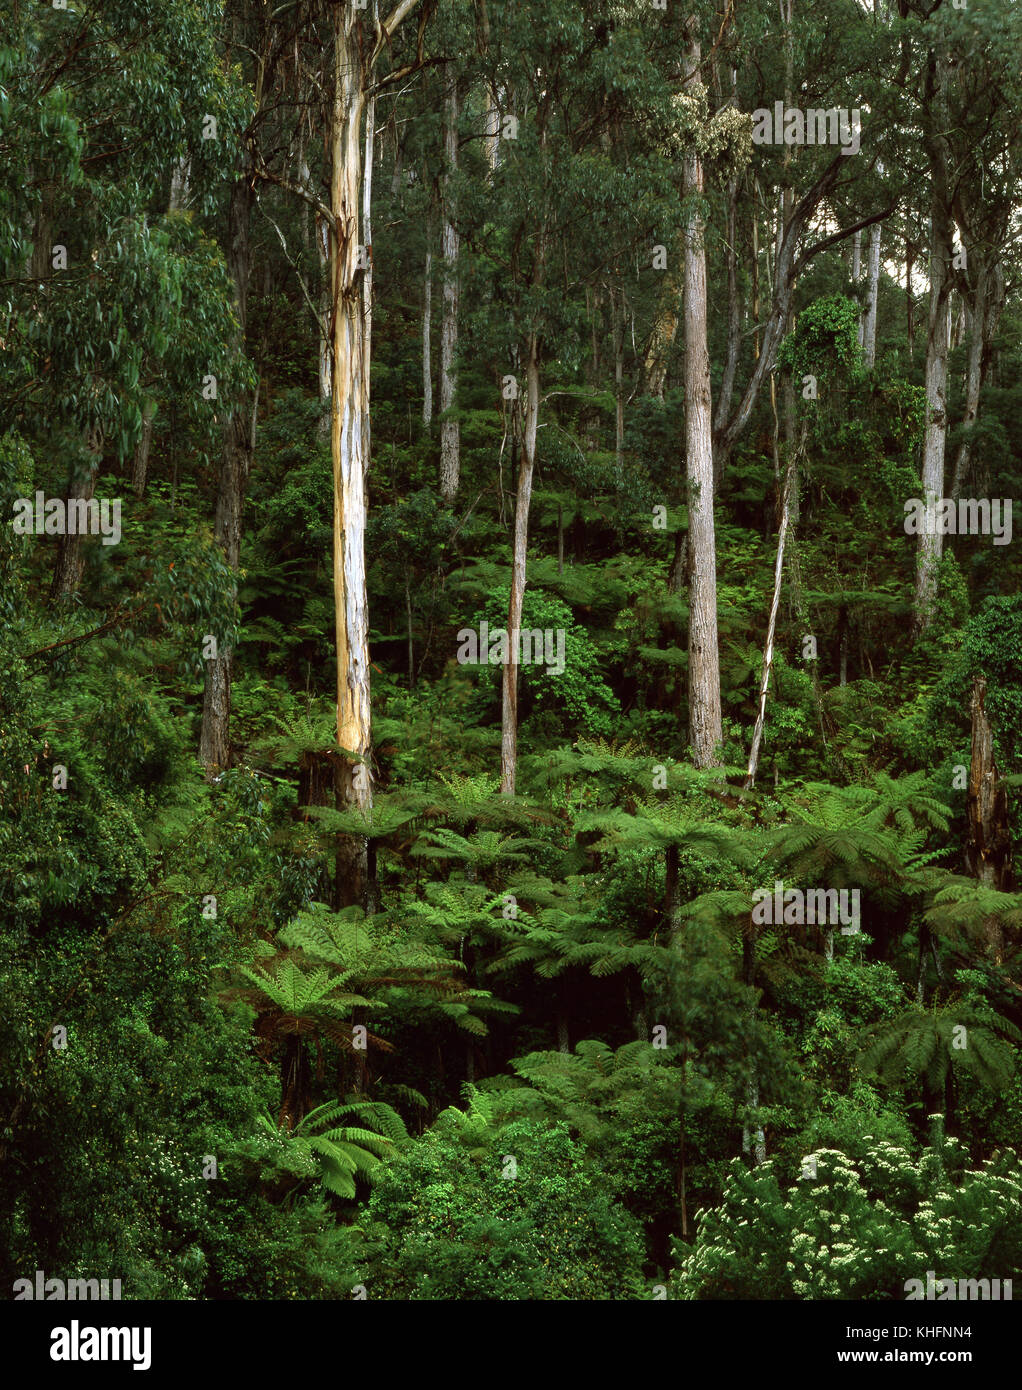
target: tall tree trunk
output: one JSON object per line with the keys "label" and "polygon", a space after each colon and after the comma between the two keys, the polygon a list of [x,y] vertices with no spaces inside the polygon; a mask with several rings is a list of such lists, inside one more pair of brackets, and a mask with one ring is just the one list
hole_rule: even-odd
{"label": "tall tree trunk", "polygon": [[620,306],[618,302],[618,296],[613,287],[610,292],[610,299],[613,322],[613,339],[615,360],[615,461],[618,479],[623,481],[624,452],[624,362],[625,301],[623,289],[620,294]]}
{"label": "tall tree trunk", "polygon": [[[947,371],[950,286],[949,274],[952,245],[946,212],[935,205],[933,209],[929,273],[930,297],[925,378],[926,415],[922,465],[922,499],[928,506],[931,499],[943,497],[947,419]],[[924,524],[918,537],[915,601],[915,628],[917,633],[924,631],[932,621],[936,610],[938,571],[943,545],[943,536],[938,525],[931,530]]]}
{"label": "tall tree trunk", "polygon": [[[250,469],[254,433],[251,402],[244,392],[232,406],[225,423],[213,532],[232,570],[238,571],[240,559],[241,516],[244,496]],[[232,663],[232,652],[218,645],[217,655],[205,661],[203,704],[199,754],[208,781],[229,764]],[[247,319],[247,297],[250,265],[249,224],[254,196],[250,180],[244,177],[236,181],[232,191],[229,212],[227,263],[233,287],[240,339],[243,343]]]}
{"label": "tall tree trunk", "polygon": [[799,452],[791,448],[788,456],[780,510],[773,594],[763,655],[758,711],[752,741],[746,779],[744,785],[746,791],[754,786],[764,725],[770,673],[772,665],[774,641],[783,575],[785,546],[791,512],[791,500],[794,483],[798,470]]}
{"label": "tall tree trunk", "polygon": [[905,248],[906,286],[906,335],[910,363],[914,355],[914,320],[913,309],[912,276],[914,265],[914,248],[911,242],[906,237]]}
{"label": "tall tree trunk", "polygon": [[[684,295],[686,454],[689,518],[689,710],[690,742],[696,767],[719,764],[718,746],[722,739],[722,727],[717,616],[710,366],[707,345],[707,301],[705,252],[702,217],[693,203],[686,217]],[[699,157],[690,153],[684,160],[684,191],[687,200],[703,195],[703,171]],[[690,19],[686,87],[697,86],[701,48],[694,22]]]}
{"label": "tall tree trunk", "polygon": [[330,328],[332,305],[331,232],[327,223],[317,211],[315,218],[316,243],[320,274],[319,287],[319,307],[318,382],[321,412],[319,422],[319,437],[325,441],[329,436],[331,427],[333,391],[332,384],[332,364],[333,352]]}
{"label": "tall tree trunk", "polygon": [[[74,596],[79,588],[84,568],[84,559],[81,542],[81,534],[72,534],[68,528],[58,539],[56,559],[50,594],[51,600],[61,602]],[[87,442],[89,462],[72,476],[66,499],[68,504],[75,500],[89,500],[93,498],[102,455],[103,435],[98,427],[89,432]]]}
{"label": "tall tree trunk", "polygon": [[669,261],[662,280],[652,332],[644,361],[644,378],[646,394],[658,400],[663,400],[670,352],[676,338],[682,290],[675,268],[681,247],[679,243],[678,249]]}
{"label": "tall tree trunk", "polygon": [[423,290],[422,333],[422,362],[423,400],[422,421],[424,429],[428,431],[431,426],[433,411],[433,395],[431,345],[432,289],[432,251],[427,245]]}
{"label": "tall tree trunk", "polygon": [[145,494],[154,417],[156,408],[155,401],[147,399],[143,405],[142,416],[142,427],[139,440],[134,451],[132,469],[132,487],[135,497],[141,499]]}
{"label": "tall tree trunk", "polygon": [[[980,676],[974,679],[971,703],[972,731],[970,772],[967,800],[968,837],[965,852],[968,871],[983,884],[1007,893],[1012,887],[1011,821],[1005,788],[1000,779],[994,756],[992,727],[985,710],[986,680]],[[1003,935],[995,918],[986,923],[988,947],[996,961],[1000,962],[1004,948]]]}
{"label": "tall tree trunk", "polygon": [[967,805],[969,834],[966,849],[968,871],[982,883],[1007,892],[1011,885],[1011,840],[1006,791],[1000,779],[994,756],[992,727],[985,710],[986,680],[977,676],[973,682],[970,711],[972,723],[971,756]]}
{"label": "tall tree trunk", "polygon": [[877,321],[877,308],[881,254],[881,223],[876,223],[870,229],[870,236],[868,256],[868,298],[867,307],[862,318],[862,344],[864,365],[871,370],[875,366]]}
{"label": "tall tree trunk", "polygon": [[[526,574],[529,511],[531,499],[540,403],[540,384],[537,333],[530,335],[526,379],[526,398],[514,523],[512,571],[508,623],[508,659],[503,672],[501,761],[500,792],[505,795],[514,795],[517,763],[517,695],[519,638]],[[537,265],[541,264],[541,251],[537,251]]]}
{"label": "tall tree trunk", "polygon": [[[929,308],[925,380],[926,416],[922,466],[923,503],[943,496],[945,449],[947,422],[947,364],[950,320],[951,262],[953,251],[953,233],[950,214],[950,158],[947,146],[948,112],[948,59],[942,40],[940,50],[930,54],[925,90],[924,137],[931,177],[931,213],[929,275]],[[939,566],[943,539],[939,526],[934,526],[932,535],[924,523],[918,538],[914,623],[917,635],[931,624],[936,611]]]}
{"label": "tall tree trunk", "polygon": [[177,162],[172,173],[169,195],[168,208],[168,213],[184,210],[189,199],[190,189],[190,158],[185,154]]}
{"label": "tall tree trunk", "polygon": [[738,285],[737,266],[738,262],[737,239],[739,178],[731,178],[729,187],[726,258],[728,298],[728,331],[725,364],[714,419],[714,429],[719,432],[725,425],[731,410],[742,336],[742,308]]}
{"label": "tall tree trunk", "polygon": [[961,440],[955,462],[951,496],[957,500],[969,469],[973,433],[978,415],[980,396],[988,374],[992,354],[991,348],[1004,300],[1004,275],[1002,266],[997,262],[991,269],[984,260],[977,269],[976,282],[971,301],[965,304],[969,337],[969,346]]}
{"label": "tall tree trunk", "polygon": [[[332,378],[331,449],[334,486],[333,556],[337,677],[337,743],[342,752],[337,768],[337,800],[340,807],[368,812],[373,802],[368,760],[370,745],[370,690],[365,552],[367,449],[369,438],[369,363],[367,359],[359,227],[363,179],[361,137],[366,91],[358,13],[349,6],[337,6],[334,11],[334,84],[331,147],[330,207],[333,223],[330,245],[332,310],[331,372]],[[364,903],[368,886],[367,841],[363,836],[341,836],[337,852],[337,892],[341,904]]]}
{"label": "tall tree trunk", "polygon": [[[443,307],[440,354],[439,405],[441,417],[453,409],[456,394],[459,290],[458,281],[459,237],[455,221],[453,177],[457,170],[459,97],[456,76],[449,74],[445,92],[444,111],[444,174],[442,184],[442,219],[441,246],[444,264]],[[440,495],[444,502],[452,505],[457,495],[460,471],[460,425],[458,420],[444,418],[441,424]]]}

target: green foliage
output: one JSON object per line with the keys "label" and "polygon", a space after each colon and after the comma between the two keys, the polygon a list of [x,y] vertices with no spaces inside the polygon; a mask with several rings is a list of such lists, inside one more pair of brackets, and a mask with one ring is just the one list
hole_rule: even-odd
{"label": "green foliage", "polygon": [[364,1220],[367,1254],[365,1282],[377,1297],[411,1300],[625,1299],[643,1296],[641,1235],[637,1223],[623,1211],[607,1181],[563,1126],[547,1128],[523,1119],[492,1132],[477,1108],[464,1119],[444,1115],[375,1185]]}
{"label": "green foliage", "polygon": [[993,1158],[974,1170],[960,1144],[948,1140],[918,1156],[895,1144],[875,1140],[859,1160],[828,1148],[806,1155],[801,1175],[794,1180],[771,1161],[751,1171],[737,1159],[732,1161],[722,1203],[703,1215],[694,1248],[680,1253],[674,1285],[678,1297],[701,1299],[904,1299],[909,1278],[925,1281],[930,1269],[940,1278],[1010,1278],[1022,1268],[1022,1170],[1014,1157]]}

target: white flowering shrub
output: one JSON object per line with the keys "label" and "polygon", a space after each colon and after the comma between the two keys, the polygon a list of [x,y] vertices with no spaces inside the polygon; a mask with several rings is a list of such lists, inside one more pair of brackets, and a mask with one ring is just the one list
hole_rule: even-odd
{"label": "white flowering shrub", "polygon": [[694,1245],[675,1244],[674,1296],[691,1299],[904,1299],[907,1279],[925,1279],[928,1270],[952,1279],[1009,1278],[1022,1274],[1022,1165],[1014,1155],[998,1155],[976,1170],[968,1167],[968,1154],[956,1140],[945,1140],[919,1157],[889,1142],[873,1142],[857,1161],[834,1149],[821,1149],[808,1156],[804,1171],[816,1173],[787,1183],[772,1161],[750,1171],[739,1158],[730,1164],[722,1204],[703,1213]]}

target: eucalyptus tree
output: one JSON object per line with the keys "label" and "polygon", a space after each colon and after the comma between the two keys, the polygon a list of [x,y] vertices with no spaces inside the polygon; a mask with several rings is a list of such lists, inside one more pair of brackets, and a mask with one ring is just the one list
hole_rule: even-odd
{"label": "eucalyptus tree", "polygon": [[488,40],[476,60],[474,74],[481,89],[493,95],[498,107],[499,149],[489,182],[474,188],[471,207],[466,193],[461,219],[467,248],[490,271],[491,283],[480,329],[505,406],[506,429],[517,456],[510,593],[502,690],[501,791],[510,796],[515,790],[518,723],[518,643],[527,570],[529,519],[546,374],[555,372],[570,384],[583,354],[585,289],[607,276],[624,246],[644,242],[649,250],[671,191],[668,163],[679,151],[677,131],[681,122],[670,100],[671,92],[655,59],[664,19],[641,4],[604,3],[584,10],[560,2],[537,12],[512,3],[487,5]]}
{"label": "eucalyptus tree", "polygon": [[[921,133],[927,161],[930,237],[928,273],[929,299],[925,377],[926,417],[921,472],[923,498],[942,499],[945,492],[948,419],[948,358],[951,333],[951,296],[957,288],[966,302],[970,334],[964,426],[950,490],[956,497],[965,475],[989,351],[1003,299],[1002,257],[1011,240],[1013,210],[1017,207],[1020,167],[1017,133],[1022,96],[1016,67],[1021,22],[1016,12],[980,3],[970,10],[944,0],[930,6],[903,0],[899,5],[903,62],[897,78],[916,103],[914,121]],[[914,611],[915,632],[925,632],[935,616],[943,536],[942,523],[925,524],[918,534]]]}
{"label": "eucalyptus tree", "polygon": [[[5,262],[8,297],[4,383],[5,421],[32,439],[45,427],[47,456],[57,455],[64,479],[51,478],[70,501],[89,502],[104,458],[128,459],[141,433],[154,384],[146,374],[155,362],[184,409],[210,436],[216,417],[203,383],[217,381],[229,392],[243,374],[231,346],[221,262],[207,239],[164,224],[168,178],[175,163],[188,162],[196,206],[207,209],[229,159],[229,132],[245,119],[246,96],[239,81],[219,68],[218,8],[211,4],[144,5],[116,3],[78,14],[64,8],[21,9],[12,15],[3,53]],[[59,536],[51,592],[56,600],[74,598],[84,569],[80,534]]]}

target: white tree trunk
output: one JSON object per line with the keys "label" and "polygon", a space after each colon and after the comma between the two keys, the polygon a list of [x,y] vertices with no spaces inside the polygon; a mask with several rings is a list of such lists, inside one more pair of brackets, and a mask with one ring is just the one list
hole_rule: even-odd
{"label": "white tree trunk", "polygon": [[800,454],[793,449],[789,453],[783,490],[775,565],[774,588],[763,655],[758,711],[752,741],[746,779],[744,785],[746,791],[754,786],[764,725],[770,673],[772,664],[776,624],[782,584],[784,553],[791,512],[791,499],[794,480],[797,475]]}
{"label": "white tree trunk", "polygon": [[[924,142],[927,150],[931,185],[929,280],[929,305],[925,377],[926,413],[922,466],[922,499],[929,513],[930,502],[943,496],[947,421],[947,366],[950,326],[951,263],[953,252],[953,226],[951,218],[950,152],[947,145],[949,62],[946,46],[934,52],[932,88],[924,115]],[[918,635],[929,626],[935,615],[943,537],[938,526],[932,527],[932,535],[924,524],[918,539],[913,628]]]}
{"label": "white tree trunk", "polygon": [[515,790],[517,755],[517,696],[519,635],[526,576],[528,522],[534,469],[540,398],[540,385],[537,335],[533,333],[530,339],[527,368],[526,397],[514,525],[512,573],[508,625],[509,651],[503,674],[501,764],[500,792],[505,795],[513,795]]}
{"label": "white tree trunk", "polygon": [[[950,305],[948,274],[952,248],[943,217],[935,208],[931,233],[929,276],[930,292],[925,381],[926,415],[922,468],[922,499],[928,506],[932,497],[938,499],[943,496],[946,433],[947,427],[947,370]],[[918,537],[915,601],[915,626],[918,633],[925,630],[932,621],[936,608],[939,566],[942,553],[943,536],[938,526],[931,533],[924,528]]]}
{"label": "white tree trunk", "polygon": [[[331,449],[334,483],[334,586],[337,671],[337,743],[360,762],[368,756],[370,741],[370,691],[365,551],[369,378],[362,281],[365,269],[359,269],[359,231],[362,178],[361,124],[366,100],[357,13],[346,5],[334,8],[335,56],[330,201],[334,225],[331,240],[332,343]],[[338,792],[341,802],[367,810],[372,801],[369,769],[343,758],[339,760]],[[344,896],[358,898],[364,871],[365,841],[355,842],[347,867],[354,881],[347,885]]]}
{"label": "white tree trunk", "polygon": [[[710,369],[707,345],[707,303],[706,266],[702,218],[694,206],[689,210],[686,228],[684,286],[686,460],[689,516],[689,702],[690,742],[696,767],[719,764],[718,747],[722,739],[722,724],[718,644]],[[692,153],[684,161],[684,191],[687,198],[703,194],[703,173],[700,159]],[[694,36],[688,46],[686,86],[697,85],[700,45]]]}
{"label": "white tree trunk", "polygon": [[863,360],[866,367],[872,369],[875,364],[877,320],[877,307],[881,253],[881,224],[876,223],[871,226],[868,257],[868,304],[861,321],[862,333]]}

